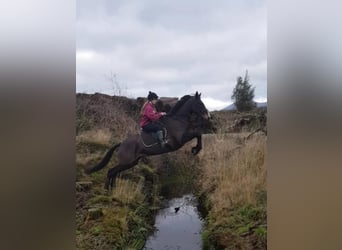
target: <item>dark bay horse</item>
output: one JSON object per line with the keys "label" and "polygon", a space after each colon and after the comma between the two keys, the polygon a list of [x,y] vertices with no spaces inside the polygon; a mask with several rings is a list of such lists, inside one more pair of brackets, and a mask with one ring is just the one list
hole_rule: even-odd
{"label": "dark bay horse", "polygon": [[200,95],[197,91],[194,96],[187,95],[181,98],[166,116],[164,116],[159,120],[162,125],[167,131],[168,146],[163,148],[157,142],[154,146],[146,147],[140,134],[130,136],[122,142],[111,147],[103,159],[98,165],[86,170],[87,175],[100,170],[106,166],[110,160],[115,150],[118,148],[118,164],[108,171],[105,185],[105,189],[112,188],[116,177],[120,172],[128,169],[136,165],[141,158],[151,155],[156,155],[174,151],[182,147],[186,143],[195,138],[197,138],[197,145],[192,148],[192,153],[196,156],[202,148],[202,136],[197,121],[196,126],[192,121],[194,117],[198,120],[207,120],[210,118],[210,114],[201,100]]}

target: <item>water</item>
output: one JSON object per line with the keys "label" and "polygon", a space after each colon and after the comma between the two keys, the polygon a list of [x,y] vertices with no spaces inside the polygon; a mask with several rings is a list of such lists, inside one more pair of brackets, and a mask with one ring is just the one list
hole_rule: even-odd
{"label": "water", "polygon": [[[181,198],[174,198],[168,201],[165,208],[160,210],[156,217],[155,227],[158,229],[153,235],[148,238],[144,248],[146,250],[198,250],[202,249],[201,231],[203,223],[196,208],[197,202],[195,198],[192,194],[183,195]],[[176,212],[175,208],[179,208],[180,209]]]}

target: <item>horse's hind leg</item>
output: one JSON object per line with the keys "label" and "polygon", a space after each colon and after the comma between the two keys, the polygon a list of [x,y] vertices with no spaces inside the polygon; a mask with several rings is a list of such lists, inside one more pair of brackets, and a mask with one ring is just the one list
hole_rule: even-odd
{"label": "horse's hind leg", "polygon": [[117,174],[134,166],[137,164],[140,158],[140,157],[133,162],[129,164],[123,165],[118,165],[113,168],[112,167],[109,171],[108,169],[107,178],[105,184],[105,189],[109,190],[108,189],[110,188],[111,190],[115,184],[115,181]]}
{"label": "horse's hind leg", "polygon": [[117,166],[113,168],[112,168],[109,170],[108,170],[104,188],[108,190],[110,189],[108,188],[112,189],[115,184],[116,175],[117,175],[116,171],[114,171]]}

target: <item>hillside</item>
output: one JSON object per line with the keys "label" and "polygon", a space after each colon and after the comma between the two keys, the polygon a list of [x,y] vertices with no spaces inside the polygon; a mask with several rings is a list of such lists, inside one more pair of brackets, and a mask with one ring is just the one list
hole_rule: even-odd
{"label": "hillside", "polygon": [[[77,136],[81,132],[96,128],[104,128],[112,130],[114,133],[122,138],[128,134],[135,133],[139,130],[138,125],[140,111],[143,104],[146,100],[146,98],[140,97],[134,99],[121,96],[111,96],[104,94],[97,93],[95,94],[76,94],[76,132]],[[157,102],[156,107],[158,111],[169,111],[174,104],[178,101],[178,98],[170,97],[161,97],[159,101]]]}
{"label": "hillside", "polygon": [[[108,129],[118,136],[118,140],[124,139],[127,135],[137,133],[139,129],[138,123],[140,110],[146,98],[139,97],[135,99],[119,96],[113,96],[98,93],[94,94],[76,94],[76,134],[95,128],[101,129],[102,128]],[[266,130],[267,110],[262,108],[248,112],[241,113],[233,110],[229,110],[215,111],[211,112],[212,117],[212,121],[204,124],[205,133],[227,132],[225,133],[248,131],[253,131],[260,128]],[[172,97],[161,97],[156,105],[158,111],[168,112],[171,108],[178,100],[178,98]]]}

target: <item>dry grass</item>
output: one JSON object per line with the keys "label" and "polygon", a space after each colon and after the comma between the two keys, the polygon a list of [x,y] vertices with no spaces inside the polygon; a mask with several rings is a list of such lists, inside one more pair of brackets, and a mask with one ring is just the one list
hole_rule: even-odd
{"label": "dry grass", "polygon": [[203,176],[202,185],[205,190],[215,190],[212,194],[211,198],[216,210],[233,206],[246,205],[255,205],[257,201],[255,194],[257,190],[266,188],[266,166],[265,162],[266,146],[266,139],[262,136],[255,137],[244,144],[240,145],[238,138],[224,138],[224,135],[212,135],[204,138],[204,144],[211,144],[205,146],[206,150],[201,155],[201,160],[203,168]]}
{"label": "dry grass", "polygon": [[220,134],[223,133],[229,133],[236,132],[234,133],[245,132],[251,132],[257,129],[264,129],[265,131],[267,120],[267,114],[265,109],[259,109],[249,112],[244,112],[242,113],[234,111],[216,111],[212,113],[213,120],[212,121],[214,129],[215,127],[215,132]]}
{"label": "dry grass", "polygon": [[[148,199],[145,188],[145,178],[136,172],[136,177],[131,179],[116,178],[116,186],[109,195],[103,188],[103,184],[105,179],[106,171],[101,172],[95,173],[91,176],[84,176],[81,172],[78,179],[80,181],[92,181],[91,189],[84,193],[78,192],[76,194],[80,203],[76,211],[77,231],[76,243],[78,248],[83,249],[141,249],[148,231],[152,229],[148,222],[150,210],[149,205],[146,201]],[[88,212],[88,208],[98,208],[104,213],[99,219],[90,219]],[[80,162],[94,161],[98,154],[96,151],[88,156],[80,155]]]}
{"label": "dry grass", "polygon": [[[150,226],[147,222],[151,212],[146,201],[157,199],[157,194],[155,182],[145,180],[156,178],[150,168],[137,168],[139,172],[132,172],[126,177],[116,178],[116,187],[110,196],[103,189],[106,171],[98,172],[86,177],[83,172],[83,168],[98,163],[102,158],[110,145],[123,140],[127,135],[137,133],[139,129],[138,123],[139,119],[137,115],[140,109],[139,104],[125,98],[113,97],[95,94],[95,95],[77,95],[76,126],[76,145],[77,181],[91,181],[92,185],[89,191],[83,192],[77,192],[77,209],[76,213],[77,229],[77,247],[84,249],[124,249],[123,245],[134,249],[141,249]],[[245,143],[244,138],[250,133],[224,134],[231,131],[231,126],[237,115],[232,113],[223,112],[216,115],[217,135],[203,135],[203,149],[197,158],[188,153],[195,142],[189,143],[180,150],[165,158],[167,164],[177,163],[179,176],[184,177],[189,170],[197,180],[199,169],[202,169],[198,184],[206,195],[210,210],[206,219],[207,223],[206,229],[209,240],[230,250],[229,246],[238,249],[261,249],[265,241],[266,229],[265,209],[266,200],[261,206],[258,196],[259,191],[266,191],[266,152],[265,148],[266,142],[265,137],[255,134]],[[88,208],[100,208],[103,212],[103,216],[97,219],[89,219]],[[258,237],[258,233],[263,236],[263,241],[260,245],[260,240],[254,240],[251,248],[245,241],[245,234],[250,232],[253,237]],[[115,163],[116,156],[112,158],[111,166]],[[161,164],[152,164],[156,166]]]}
{"label": "dry grass", "polygon": [[97,144],[107,146],[109,146],[112,135],[108,128],[104,128],[106,129],[96,129],[83,132],[79,134],[76,138],[76,143],[82,143]]}
{"label": "dry grass", "polygon": [[[84,173],[83,169],[99,163],[111,145],[120,142],[130,134],[138,133],[138,118],[135,114],[141,109],[133,101],[123,97],[113,97],[101,94],[89,95],[77,95],[76,114],[76,182],[88,181],[92,184],[85,190],[76,190],[76,198],[77,202],[76,211],[76,245],[78,249],[141,249],[148,231],[152,229],[149,223],[150,215],[149,204],[145,201],[150,199],[151,194],[146,191],[149,187],[141,172],[137,171],[124,178],[116,178],[116,187],[110,195],[103,188],[107,170],[115,164],[117,157],[113,157],[107,168],[89,176]],[[92,217],[90,211],[93,208],[101,210],[103,214],[97,218]],[[155,173],[151,172],[149,178]]]}
{"label": "dry grass", "polygon": [[86,95],[88,94],[78,94],[76,100],[76,134],[78,135],[85,131],[104,128],[109,129],[115,137],[115,140],[120,141],[126,138],[128,135],[137,133],[139,129],[138,122],[139,120],[138,113],[140,109],[139,103],[137,103],[133,100],[123,97],[114,97],[102,94]]}
{"label": "dry grass", "polygon": [[216,133],[224,133],[231,132],[231,127],[233,124],[237,116],[234,112],[220,111],[215,111],[213,112],[212,113],[213,121],[214,125],[217,129]]}
{"label": "dry grass", "polygon": [[113,192],[111,197],[117,201],[118,201],[123,204],[131,204],[137,202],[143,202],[144,199],[144,195],[142,194],[144,182],[144,180],[142,177],[138,183],[132,182],[132,181],[119,178],[117,178],[116,182],[116,186]]}
{"label": "dry grass", "polygon": [[81,169],[87,168],[93,165],[98,163],[103,157],[105,152],[111,144],[111,140],[112,134],[109,129],[94,129],[92,130],[85,131],[76,136],[76,166],[78,166],[77,170],[81,172]]}
{"label": "dry grass", "polygon": [[92,165],[96,162],[96,163],[100,161],[103,157],[103,153],[101,152],[94,152],[96,153],[88,154],[83,154],[77,153],[76,156],[76,162],[77,166],[86,167],[88,167]]}
{"label": "dry grass", "polygon": [[203,142],[205,150],[200,154],[202,170],[202,176],[199,182],[206,195],[209,206],[209,216],[207,228],[212,239],[220,246],[232,246],[233,241],[237,249],[250,249],[251,245],[255,249],[264,249],[266,242],[266,199],[260,200],[260,193],[266,194],[266,177],[267,173],[266,164],[266,137],[262,135],[255,135],[249,141],[244,141],[245,135],[241,134],[230,135],[220,134],[208,135],[203,138]]}

